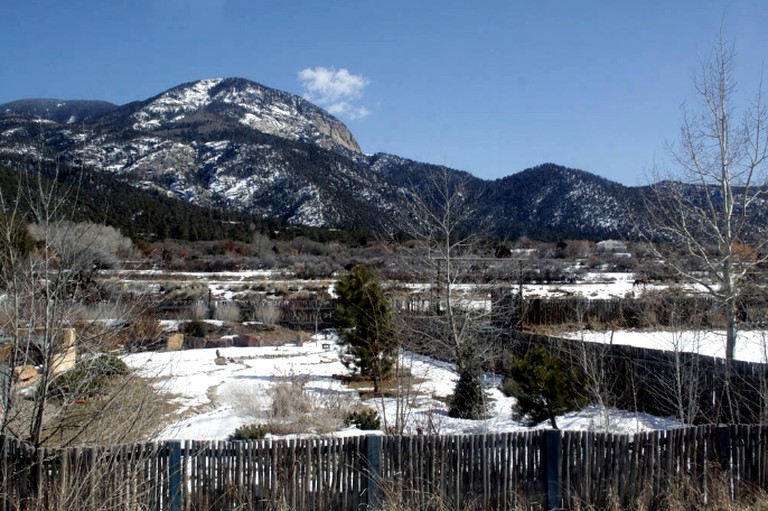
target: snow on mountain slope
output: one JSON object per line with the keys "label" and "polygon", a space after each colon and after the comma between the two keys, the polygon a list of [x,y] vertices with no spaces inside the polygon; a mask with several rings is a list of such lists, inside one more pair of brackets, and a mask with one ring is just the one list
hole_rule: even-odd
{"label": "snow on mountain slope", "polygon": [[336,118],[298,96],[266,87],[244,79],[229,78],[225,79],[207,79],[178,86],[151,99],[132,115],[133,129],[145,131],[171,127],[181,122],[195,122],[194,114],[212,114],[262,132],[291,140],[310,142],[326,149],[343,150],[360,153],[360,148],[347,128]]}
{"label": "snow on mountain slope", "polygon": [[628,237],[636,221],[628,214],[636,209],[638,192],[582,171],[546,164],[489,183],[468,173],[385,154],[364,155],[347,127],[330,114],[300,97],[239,78],[215,78],[182,84],[146,100],[108,109],[77,124],[63,124],[47,117],[57,109],[32,101],[0,113],[0,163],[21,170],[40,161],[108,172],[130,184],[159,191],[165,195],[203,206],[279,217],[286,223],[339,228],[405,229],[409,198],[434,186],[435,172],[449,172],[451,182],[465,186],[468,215],[462,227],[489,225],[490,234],[506,239],[524,235],[545,239]]}

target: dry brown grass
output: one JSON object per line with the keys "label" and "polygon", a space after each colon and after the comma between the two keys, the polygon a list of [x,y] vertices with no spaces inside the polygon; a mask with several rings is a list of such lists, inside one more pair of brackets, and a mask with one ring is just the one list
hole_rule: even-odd
{"label": "dry brown grass", "polygon": [[225,304],[220,304],[215,308],[214,315],[214,319],[230,323],[235,323],[241,321],[241,314],[239,306],[233,303],[223,303]]}
{"label": "dry brown grass", "polygon": [[677,478],[672,481],[669,488],[664,494],[657,496],[652,505],[652,509],[662,511],[689,511],[702,510],[725,511],[749,511],[768,510],[768,492],[764,489],[752,487],[743,483],[739,484],[736,492],[737,500],[731,499],[733,483],[726,472],[715,466],[707,468],[707,490],[706,494],[702,491],[700,482],[689,478]]}
{"label": "dry brown grass", "polygon": [[[622,504],[610,498],[607,504],[597,505],[572,498],[570,507],[562,508],[563,511],[733,511],[768,511],[768,490],[751,486],[741,483],[736,490],[736,499],[732,498],[732,483],[727,473],[716,466],[710,466],[707,471],[707,488],[706,495],[702,490],[701,481],[686,476],[673,478],[668,482],[667,489],[660,494],[654,495],[649,491],[643,492],[636,502]],[[465,495],[466,500],[458,506],[438,493],[425,493],[403,488],[391,481],[381,481],[381,505],[375,508],[379,511],[442,511],[453,510],[468,511],[483,510],[482,502]],[[512,511],[541,511],[546,509],[543,503],[530,501],[525,495],[511,495],[505,509]]]}
{"label": "dry brown grass", "polygon": [[325,392],[307,389],[308,375],[291,374],[275,376],[276,383],[270,386],[252,385],[241,385],[229,388],[223,398],[243,416],[252,422],[263,424],[272,435],[304,434],[325,434],[336,431],[343,426],[344,419],[354,405],[354,400],[348,393],[329,390]]}
{"label": "dry brown grass", "polygon": [[[42,438],[46,446],[55,447],[89,444],[108,445],[147,441],[152,439],[169,421],[177,407],[170,402],[173,396],[160,393],[151,379],[129,375],[112,378],[101,394],[84,399],[62,401],[50,399],[45,409],[45,420]],[[34,412],[33,401],[18,398],[9,429],[23,439]]]}
{"label": "dry brown grass", "polygon": [[[436,492],[430,493],[419,492],[415,490],[405,490],[397,484],[391,481],[381,481],[380,505],[373,508],[377,511],[485,511],[486,509],[478,499],[474,499],[467,495],[463,495],[465,501],[457,505],[444,495]],[[524,496],[513,495],[504,507],[508,511],[542,511],[546,508],[539,503],[529,502]]]}
{"label": "dry brown grass", "polygon": [[428,395],[418,391],[419,386],[429,380],[425,378],[419,378],[408,375],[390,378],[380,382],[380,390],[374,393],[372,380],[357,378],[353,376],[341,375],[334,375],[334,378],[343,381],[348,388],[356,390],[363,401],[371,399],[382,398],[397,398],[406,396],[413,397],[420,395]]}

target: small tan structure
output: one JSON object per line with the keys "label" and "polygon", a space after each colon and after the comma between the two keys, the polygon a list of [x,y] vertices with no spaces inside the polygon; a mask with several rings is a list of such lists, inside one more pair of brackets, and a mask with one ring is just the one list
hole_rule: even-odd
{"label": "small tan structure", "polygon": [[52,373],[56,375],[74,368],[77,361],[76,338],[76,334],[74,328],[67,328],[63,330],[62,343],[62,353],[55,356],[52,362]]}
{"label": "small tan structure", "polygon": [[[52,375],[57,375],[74,368],[77,362],[76,333],[73,328],[62,329],[61,352],[53,356],[50,367]],[[19,388],[25,387],[33,384],[39,379],[40,375],[39,368],[33,365],[27,363],[13,367],[15,386]],[[0,364],[9,359],[13,348],[12,343],[9,342],[4,344],[0,350]]]}
{"label": "small tan structure", "polygon": [[25,387],[33,383],[38,380],[39,374],[36,367],[31,365],[25,365],[21,366],[14,367],[15,378],[14,379],[18,388]]}

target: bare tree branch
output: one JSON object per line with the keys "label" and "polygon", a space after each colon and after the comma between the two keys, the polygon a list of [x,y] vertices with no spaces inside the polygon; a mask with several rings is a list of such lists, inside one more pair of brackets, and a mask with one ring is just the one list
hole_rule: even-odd
{"label": "bare tree branch", "polygon": [[663,179],[658,172],[646,202],[653,222],[663,238],[681,247],[687,258],[664,257],[666,264],[684,278],[702,286],[722,304],[727,323],[726,359],[733,360],[737,334],[738,299],[741,289],[757,267],[768,260],[768,239],[765,225],[768,214],[768,198],[766,158],[768,154],[768,140],[765,128],[766,112],[761,90],[741,118],[737,118],[735,99],[736,84],[733,80],[734,52],[721,37],[716,43],[710,58],[703,63],[694,83],[699,101],[699,109],[696,116],[685,110],[681,127],[679,145],[670,147],[670,152],[678,172]]}

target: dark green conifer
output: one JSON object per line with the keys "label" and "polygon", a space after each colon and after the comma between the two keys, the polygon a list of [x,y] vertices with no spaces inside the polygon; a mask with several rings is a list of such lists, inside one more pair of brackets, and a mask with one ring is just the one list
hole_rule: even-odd
{"label": "dark green conifer", "polygon": [[524,421],[529,426],[535,425],[548,419],[554,429],[558,429],[556,417],[571,411],[578,410],[587,404],[588,399],[584,391],[587,381],[587,376],[579,367],[569,367],[559,358],[549,353],[542,347],[538,347],[523,357],[519,358],[507,367],[503,391],[508,395],[515,397],[517,401],[513,408],[513,414],[516,419]]}
{"label": "dark green conifer", "polygon": [[378,393],[381,381],[391,376],[397,354],[390,306],[373,271],[365,265],[357,265],[336,283],[335,290],[338,296],[337,304],[333,316],[337,326],[341,328],[341,341],[345,349],[342,355],[342,361],[348,368],[364,377],[373,379],[374,389]]}

